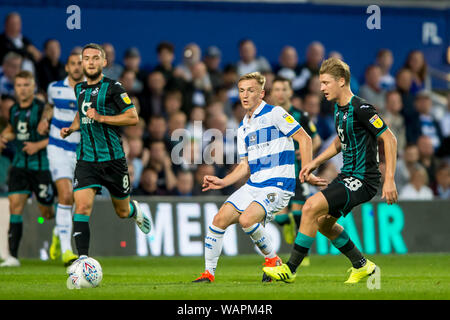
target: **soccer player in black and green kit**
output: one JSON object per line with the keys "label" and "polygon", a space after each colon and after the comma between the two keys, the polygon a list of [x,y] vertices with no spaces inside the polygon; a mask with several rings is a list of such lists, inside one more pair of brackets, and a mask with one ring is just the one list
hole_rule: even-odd
{"label": "soccer player in black and green kit", "polygon": [[381,175],[378,168],[378,138],[383,141],[386,166],[384,183],[382,189],[382,196],[389,204],[396,203],[398,196],[394,180],[397,143],[395,137],[371,104],[356,96],[350,91],[350,70],[347,64],[336,58],[330,58],[323,62],[319,72],[321,87],[326,99],[335,101],[334,117],[337,136],[333,143],[315,159],[303,167],[300,172],[300,178],[302,182],[321,164],[342,151],[343,155],[343,166],[338,177],[329,184],[327,188],[308,198],[303,207],[301,224],[288,262],[278,267],[266,267],[262,270],[273,279],[288,282],[294,282],[296,275],[296,270],[308,252],[315,238],[318,231],[330,239],[334,246],[349,259],[352,264],[351,273],[346,283],[355,283],[375,272],[377,266],[372,262],[364,257],[354,244],[342,226],[336,223],[337,219],[341,216],[346,216],[355,206],[371,200],[376,193],[380,183]]}
{"label": "soccer player in black and green kit", "polygon": [[[284,108],[305,130],[312,139],[313,154],[317,151],[321,144],[321,139],[314,124],[309,118],[307,113],[294,107],[291,103],[293,92],[290,80],[277,76],[273,81],[271,91],[271,100],[274,105],[278,105]],[[310,194],[308,183],[301,183],[297,178],[296,183],[295,195],[291,199],[288,207],[290,208],[289,213],[287,207],[283,210],[275,215],[274,221],[283,227],[283,232],[285,240],[289,244],[293,244],[300,223],[303,205]],[[299,145],[295,140],[294,143],[296,152],[295,171],[298,177],[301,167],[301,161],[299,156]],[[305,258],[302,265],[309,265],[309,259]]]}
{"label": "soccer player in black and green kit", "polygon": [[105,53],[102,47],[96,44],[87,44],[82,51],[82,62],[83,72],[87,81],[79,83],[74,88],[77,99],[78,111],[73,122],[70,127],[61,129],[61,137],[65,138],[75,131],[80,130],[81,135],[80,142],[77,148],[77,162],[74,177],[74,193],[75,209],[73,229],[73,234],[78,253],[81,259],[88,256],[90,234],[89,221],[96,193],[104,186],[109,190],[116,214],[121,218],[133,218],[140,229],[146,234],[150,232],[150,220],[141,210],[137,201],[131,201],[130,196],[131,188],[127,165],[121,141],[120,126],[136,125],[139,119],[135,107],[120,83],[104,76],[101,72],[106,65]]}
{"label": "soccer player in black and green kit", "polygon": [[9,141],[14,141],[15,153],[8,180],[8,195],[10,212],[9,239],[9,245],[10,255],[0,266],[5,267],[16,267],[21,265],[17,258],[20,241],[22,236],[23,224],[22,213],[28,198],[33,192],[36,197],[42,216],[48,220],[54,217],[53,207],[54,195],[54,190],[47,157],[46,147],[48,143],[48,136],[41,136],[37,131],[37,127],[44,109],[44,102],[35,98],[34,91],[36,86],[33,74],[28,71],[20,71],[16,76],[14,82],[14,88],[17,101],[10,109],[9,125],[0,133],[0,152]]}

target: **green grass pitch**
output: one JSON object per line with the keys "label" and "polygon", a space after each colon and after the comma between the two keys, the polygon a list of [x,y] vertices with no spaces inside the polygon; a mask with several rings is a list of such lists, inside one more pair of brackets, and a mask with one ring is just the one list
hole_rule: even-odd
{"label": "green grass pitch", "polygon": [[[80,299],[183,300],[244,300],[335,299],[393,299],[450,299],[450,254],[373,255],[367,257],[381,267],[380,289],[368,289],[366,281],[353,285],[346,285],[348,262],[343,256],[324,256],[312,255],[311,266],[300,268],[295,282],[291,284],[281,283],[261,283],[263,258],[257,254],[232,257],[222,256],[219,261],[215,283],[191,283],[203,270],[203,257],[95,257],[102,263],[104,278],[99,288],[76,290],[67,290],[65,268],[58,262],[23,259],[21,268],[0,268],[0,300]],[[287,255],[280,256],[287,260]]]}

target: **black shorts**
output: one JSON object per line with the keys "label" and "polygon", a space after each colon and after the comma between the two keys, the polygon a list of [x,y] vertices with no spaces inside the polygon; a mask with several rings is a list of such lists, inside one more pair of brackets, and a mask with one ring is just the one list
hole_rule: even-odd
{"label": "black shorts", "polygon": [[21,168],[11,167],[9,174],[8,185],[8,194],[17,194],[21,193],[30,195],[34,193],[38,202],[43,205],[49,206],[53,204],[55,196],[54,190],[55,190],[52,179],[51,174],[49,170],[32,170]]}
{"label": "black shorts", "polygon": [[331,182],[326,189],[322,190],[322,192],[328,202],[329,208],[329,214],[337,218],[341,216],[346,216],[353,208],[362,203],[368,202],[374,197],[377,192],[377,189],[379,185],[379,180],[374,180],[368,181],[359,179],[355,177],[338,174],[338,177]]}
{"label": "black shorts", "polygon": [[126,198],[130,195],[131,191],[130,181],[127,164],[125,158],[124,158],[102,162],[91,162],[80,160],[77,161],[74,176],[74,185],[73,183],[74,192],[84,189],[89,188],[97,189],[97,193],[101,190],[102,186],[106,187],[110,193],[115,198],[122,199]]}
{"label": "black shorts", "polygon": [[310,195],[309,184],[305,183],[301,183],[299,179],[297,177],[296,182],[295,194],[290,200],[290,204],[304,204],[309,196]]}

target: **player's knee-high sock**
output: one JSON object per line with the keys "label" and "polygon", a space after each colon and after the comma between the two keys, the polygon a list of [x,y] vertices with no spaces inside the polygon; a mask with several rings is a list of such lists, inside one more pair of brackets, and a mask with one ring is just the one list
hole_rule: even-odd
{"label": "player's knee-high sock", "polygon": [[353,268],[360,268],[362,267],[367,263],[365,258],[349,237],[345,230],[343,230],[336,239],[331,241],[334,246],[349,259],[352,264]]}
{"label": "player's knee-high sock", "polygon": [[11,214],[10,217],[10,223],[8,235],[9,248],[11,256],[17,258],[18,254],[18,250],[20,242],[22,236],[23,224],[23,220],[22,215],[17,215]]}
{"label": "player's knee-high sock", "polygon": [[287,264],[291,271],[291,272],[295,273],[297,268],[308,254],[309,250],[313,243],[315,238],[310,237],[299,232],[298,232],[294,243],[294,247],[291,253],[291,255]]}
{"label": "player's knee-high sock", "polygon": [[276,214],[274,218],[274,221],[280,225],[283,225],[289,222],[289,217],[287,213],[283,214]]}
{"label": "player's knee-high sock", "polygon": [[73,225],[72,222],[72,206],[69,205],[57,204],[55,221],[56,223],[56,230],[60,240],[62,253],[68,250],[72,250],[71,242],[72,230]]}
{"label": "player's knee-high sock", "polygon": [[89,245],[90,237],[89,220],[89,216],[80,214],[74,214],[74,221],[73,225],[74,231],[73,236],[74,236],[78,254],[80,255],[84,255],[88,256]]}
{"label": "player's knee-high sock", "polygon": [[130,208],[129,218],[134,218],[136,214],[136,208],[134,202],[133,204],[133,200],[132,202],[131,200],[129,204]]}
{"label": "player's knee-high sock", "polygon": [[214,276],[218,261],[218,260],[222,250],[223,244],[223,239],[225,231],[213,225],[210,225],[207,234],[205,238],[205,270],[209,271]]}
{"label": "player's knee-high sock", "polygon": [[273,248],[270,237],[264,227],[259,223],[258,223],[246,228],[242,228],[244,232],[250,236],[253,242],[259,249],[267,258],[273,258],[277,256]]}

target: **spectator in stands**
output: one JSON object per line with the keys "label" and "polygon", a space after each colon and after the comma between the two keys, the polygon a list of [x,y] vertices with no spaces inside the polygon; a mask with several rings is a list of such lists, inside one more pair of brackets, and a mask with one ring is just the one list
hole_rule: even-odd
{"label": "spectator in stands", "polygon": [[375,65],[371,65],[366,68],[365,73],[365,83],[360,88],[359,94],[361,98],[362,98],[373,104],[379,113],[383,113],[385,109],[385,90],[381,88],[380,84],[381,74],[381,70],[379,66]]}
{"label": "spectator in stands", "polygon": [[301,70],[298,76],[292,80],[292,86],[295,94],[301,95],[301,90],[306,86],[307,82],[312,75],[318,75],[321,63],[323,61],[325,54],[325,48],[319,41],[315,41],[308,45],[306,52],[306,58],[305,62],[301,66]]}
{"label": "spectator in stands", "polygon": [[163,103],[164,101],[164,109],[163,114],[167,120],[169,118],[171,114],[175,113],[181,110],[183,103],[183,95],[181,91],[176,89],[172,89],[172,90],[167,91],[164,96]]}
{"label": "spectator in stands", "polygon": [[433,194],[432,190],[428,187],[428,183],[429,184],[427,171],[421,166],[415,166],[412,170],[411,174],[411,178],[409,183],[403,187],[399,194],[399,200],[433,200]]}
{"label": "spectator in stands", "polygon": [[191,75],[192,79],[189,85],[185,88],[186,92],[186,105],[185,112],[190,113],[192,106],[196,105],[201,106],[205,106],[211,98],[212,94],[212,86],[211,82],[206,65],[201,61],[194,63],[191,67]]}
{"label": "spectator in stands", "polygon": [[164,100],[165,88],[166,82],[164,76],[161,72],[157,71],[153,71],[148,74],[145,88],[140,96],[141,110],[140,116],[145,119],[149,119],[150,116],[164,114]]}
{"label": "spectator in stands", "polygon": [[161,41],[158,45],[156,49],[157,53],[158,65],[152,71],[158,71],[162,73],[169,87],[174,86],[174,74],[173,76],[174,68],[173,64],[175,57],[175,46],[171,42],[165,41]]}
{"label": "spectator in stands", "polygon": [[225,96],[227,100],[227,102],[225,102],[222,98],[221,100],[225,103],[229,103],[230,107],[234,102],[239,101],[239,97],[237,83],[239,78],[236,67],[230,64],[229,64],[225,66],[223,74],[223,91],[227,92],[226,93]]}
{"label": "spectator in stands", "polygon": [[136,95],[135,88],[136,75],[134,71],[128,69],[124,69],[117,80],[121,83],[124,88],[129,95]]}
{"label": "spectator in stands", "polygon": [[438,163],[434,153],[434,150],[431,138],[425,135],[423,135],[418,138],[417,143],[418,148],[419,152],[419,162],[426,170],[430,181],[430,185],[435,184],[435,174]]}
{"label": "spectator in stands", "polygon": [[186,127],[187,121],[187,117],[185,113],[181,111],[178,111],[170,115],[168,122],[168,135],[171,144],[169,149],[167,150],[171,151],[174,146],[179,142],[177,141],[171,141],[174,136],[174,134],[175,130],[180,129],[185,129]]}
{"label": "spectator in stands", "polygon": [[413,144],[408,144],[402,152],[403,156],[398,159],[397,160],[395,175],[395,182],[399,191],[410,181],[411,173],[412,169],[419,164],[419,151],[417,145]]}
{"label": "spectator in stands", "polygon": [[287,45],[282,48],[279,58],[279,65],[276,71],[276,74],[291,81],[292,82],[300,74],[301,68],[298,62],[298,54],[296,48],[289,45]]}
{"label": "spectator in stands", "polygon": [[168,126],[167,121],[164,116],[160,115],[153,115],[149,120],[145,131],[143,136],[144,144],[146,147],[150,146],[151,142],[156,141],[164,141],[165,147],[166,145],[166,150],[171,151],[171,143],[170,138],[167,133]]}
{"label": "spectator in stands", "polygon": [[219,48],[215,46],[211,46],[207,48],[204,58],[204,62],[207,68],[207,71],[211,82],[212,88],[215,92],[223,83],[223,74],[220,68],[221,58],[222,54]]}
{"label": "spectator in stands", "polygon": [[105,68],[103,68],[103,72],[106,77],[116,80],[118,80],[121,75],[123,71],[123,67],[115,62],[115,50],[114,46],[110,43],[104,43],[102,46],[105,52],[105,53],[107,64]]}
{"label": "spectator in stands", "polygon": [[397,138],[397,143],[398,155],[401,157],[406,146],[406,127],[403,115],[401,113],[402,108],[403,108],[401,96],[398,91],[393,90],[386,93],[386,101],[385,105],[386,107],[382,115],[382,116],[386,123]]}
{"label": "spectator in stands", "polygon": [[242,39],[239,43],[239,50],[240,60],[236,63],[238,75],[241,76],[248,73],[255,72],[262,72],[271,71],[271,67],[269,63],[265,57],[261,56],[257,56],[257,49],[254,43],[251,39]]}
{"label": "spectator in stands", "polygon": [[431,90],[431,79],[428,73],[426,60],[422,51],[418,50],[412,50],[408,55],[404,67],[408,69],[412,72],[412,83],[410,91],[413,95],[422,90]]}
{"label": "spectator in stands", "polygon": [[[396,77],[396,89],[400,94],[402,98],[402,102],[403,106],[402,111],[402,115],[404,116],[406,124],[414,122],[417,116],[417,112],[414,107],[414,96],[410,92],[411,87],[412,83],[412,74],[410,70],[405,68],[402,68],[397,72]],[[415,143],[416,139],[415,135],[407,129],[407,141],[410,143]]]}
{"label": "spectator in stands", "polygon": [[196,196],[218,195],[222,195],[221,191],[219,190],[213,190],[211,189],[205,192],[202,192],[203,179],[205,175],[216,175],[215,169],[213,165],[203,163],[198,166],[198,167],[194,174],[194,182],[193,195]]}
{"label": "spectator in stands", "polygon": [[194,180],[192,172],[187,170],[180,170],[177,174],[177,182],[176,187],[174,190],[173,195],[180,196],[192,196],[194,184]]}
{"label": "spectator in stands", "polygon": [[380,82],[380,87],[386,91],[391,90],[395,88],[395,78],[390,74],[393,63],[393,55],[391,50],[387,49],[380,49],[377,54],[376,59],[376,63],[380,68],[381,73]]}
{"label": "spectator in stands", "polygon": [[158,187],[158,173],[152,168],[148,167],[144,169],[141,177],[139,187],[135,189],[133,189],[132,194],[137,195],[147,196],[168,195],[167,191]]}
{"label": "spectator in stands", "polygon": [[153,141],[150,145],[150,159],[148,165],[148,167],[152,168],[158,175],[157,184],[158,188],[168,193],[174,189],[176,185],[176,177],[173,171],[171,157],[167,150],[163,141]]}
{"label": "spectator in stands", "polygon": [[238,101],[233,104],[232,109],[232,115],[229,120],[228,124],[228,128],[236,130],[239,128],[239,125],[242,121],[245,115],[246,111],[242,106],[241,102],[239,101]]}
{"label": "spectator in stands", "polygon": [[442,117],[440,121],[440,125],[442,133],[443,138],[442,142],[441,147],[437,155],[440,157],[450,157],[450,91],[447,95],[447,108]]}
{"label": "spectator in stands", "polygon": [[37,64],[36,68],[37,74],[37,78],[40,90],[46,93],[49,84],[54,81],[58,81],[64,78],[66,74],[65,69],[65,65],[60,61],[61,51],[60,42],[55,39],[50,39],[45,42],[44,47],[44,55],[41,60]]}
{"label": "spectator in stands", "polygon": [[125,51],[123,61],[124,69],[134,71],[136,75],[136,79],[133,88],[135,93],[139,93],[143,90],[144,84],[147,79],[147,73],[141,69],[141,56],[139,50],[135,47],[130,47]]}
{"label": "spectator in stands", "polygon": [[202,55],[200,47],[195,43],[190,43],[185,46],[183,53],[183,59],[182,63],[177,66],[174,71],[174,77],[178,78],[187,82],[191,82],[192,78],[191,67],[196,63],[201,61],[201,57]]}
{"label": "spectator in stands", "polygon": [[433,107],[430,92],[422,91],[416,94],[415,101],[415,107],[417,112],[417,116],[414,122],[409,121],[408,126],[408,130],[412,131],[411,136],[416,135],[417,137],[421,135],[426,135],[431,139],[433,146],[435,152],[440,148],[443,137],[439,123],[432,114],[432,109]]}
{"label": "spectator in stands", "polygon": [[436,172],[435,180],[436,182],[433,186],[435,196],[436,196],[441,199],[445,199],[449,200],[450,198],[450,168],[449,164],[445,163],[442,163],[438,168]]}
{"label": "spectator in stands", "polygon": [[135,178],[134,176],[134,181],[132,185],[133,188],[137,188],[140,182],[140,178],[142,174],[144,168],[144,164],[142,158],[144,150],[143,145],[143,139],[136,137],[128,138],[128,150],[126,158],[128,163],[132,163],[134,170]]}
{"label": "spectator in stands", "polygon": [[204,124],[206,116],[204,107],[196,106],[194,106],[191,111],[189,118],[189,121],[186,127],[186,128],[189,132],[191,138],[197,140],[195,141],[200,141],[202,140],[204,129],[205,131]]}
{"label": "spectator in stands", "polygon": [[30,40],[22,35],[22,23],[21,16],[16,12],[12,12],[6,15],[4,26],[4,32],[0,36],[0,61],[3,61],[7,53],[12,51],[18,54],[22,57],[23,61],[22,69],[35,73],[35,63],[40,60],[42,55],[40,51],[34,46]]}
{"label": "spectator in stands", "polygon": [[23,61],[22,57],[18,54],[14,52],[8,52],[4,57],[2,65],[0,69],[0,95],[7,95],[13,97],[15,96],[14,89],[14,79],[17,74],[21,71],[22,61]]}

